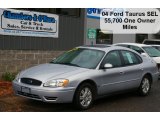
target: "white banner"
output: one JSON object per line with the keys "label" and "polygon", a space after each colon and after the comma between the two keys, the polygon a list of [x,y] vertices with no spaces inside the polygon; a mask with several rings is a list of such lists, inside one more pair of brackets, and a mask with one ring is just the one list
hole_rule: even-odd
{"label": "white banner", "polygon": [[58,38],[58,30],[59,20],[59,16],[54,14],[43,13],[30,11],[26,11],[9,9],[0,9],[0,17],[1,15],[0,24],[0,34],[7,35],[27,36],[45,37],[51,37]]}
{"label": "white banner", "polygon": [[110,31],[114,34],[138,34],[136,33],[143,34],[157,34],[160,30],[160,12],[158,9],[154,8],[109,8],[111,9],[106,8],[108,9],[104,9],[101,11],[100,22],[100,28],[106,33],[110,33]]}

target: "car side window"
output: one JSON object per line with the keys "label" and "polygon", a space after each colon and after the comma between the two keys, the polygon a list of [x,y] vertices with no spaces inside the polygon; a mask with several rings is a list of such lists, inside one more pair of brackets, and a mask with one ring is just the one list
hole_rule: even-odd
{"label": "car side window", "polygon": [[145,52],[139,47],[130,45],[129,48],[134,50],[140,54]]}
{"label": "car side window", "polygon": [[123,59],[124,59],[124,64],[125,66],[130,65],[140,64],[142,61],[142,60],[139,56],[132,52],[128,51],[121,51]]}
{"label": "car side window", "polygon": [[122,64],[119,52],[117,51],[112,51],[108,53],[102,62],[101,67],[102,68],[105,64],[110,63],[108,64],[112,64],[113,68],[117,67],[121,67],[122,65]]}

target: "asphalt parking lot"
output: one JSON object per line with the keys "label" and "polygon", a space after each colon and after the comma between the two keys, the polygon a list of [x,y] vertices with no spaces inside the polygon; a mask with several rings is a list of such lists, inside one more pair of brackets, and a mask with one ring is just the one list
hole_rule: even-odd
{"label": "asphalt parking lot", "polygon": [[[128,112],[135,112],[133,111],[140,112],[153,112],[160,111],[160,79],[157,83],[152,86],[152,89],[149,96],[144,97],[138,96],[135,92],[125,93],[123,94],[106,97],[102,99],[96,100],[92,108],[88,110],[84,110],[87,112]],[[60,111],[67,112],[77,112],[77,110],[75,110],[72,104],[61,104],[45,103],[38,101],[31,100],[20,97],[18,97],[14,95],[12,95],[8,96],[0,97],[0,111],[21,111],[28,112],[32,111],[48,112],[62,112]]]}

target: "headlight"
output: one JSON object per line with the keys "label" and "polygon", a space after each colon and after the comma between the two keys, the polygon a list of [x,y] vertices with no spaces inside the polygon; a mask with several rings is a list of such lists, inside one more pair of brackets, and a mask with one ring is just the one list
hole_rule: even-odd
{"label": "headlight", "polygon": [[15,78],[15,81],[19,82],[20,80],[19,76],[20,78],[20,73],[18,73]]}
{"label": "headlight", "polygon": [[64,87],[68,85],[69,81],[70,80],[64,79],[59,79],[55,80],[51,80],[45,83],[44,84],[45,87]]}

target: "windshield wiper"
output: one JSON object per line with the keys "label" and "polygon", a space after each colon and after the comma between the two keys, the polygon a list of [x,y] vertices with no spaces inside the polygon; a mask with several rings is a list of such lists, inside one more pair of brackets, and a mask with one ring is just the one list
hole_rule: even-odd
{"label": "windshield wiper", "polygon": [[80,67],[79,65],[71,63],[67,63],[55,62],[49,62],[55,64],[60,64],[73,66]]}
{"label": "windshield wiper", "polygon": [[79,65],[71,63],[61,63],[61,64],[73,66],[80,67]]}

